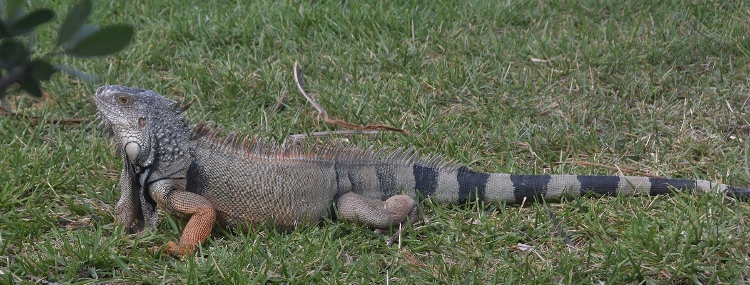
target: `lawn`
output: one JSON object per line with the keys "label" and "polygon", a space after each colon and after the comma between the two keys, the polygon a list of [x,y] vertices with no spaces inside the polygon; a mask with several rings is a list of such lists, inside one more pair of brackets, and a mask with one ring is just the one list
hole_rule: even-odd
{"label": "lawn", "polygon": [[[196,100],[188,115],[193,122],[208,120],[245,134],[281,141],[290,135],[342,129],[318,119],[316,111],[295,89],[292,70],[295,60],[301,63],[307,89],[332,117],[358,124],[389,124],[409,132],[327,137],[328,141],[362,147],[414,147],[420,154],[438,154],[481,171],[526,174],[649,175],[676,178],[695,178],[749,187],[750,89],[750,6],[744,1],[259,1],[96,1],[91,21],[98,25],[129,22],[137,29],[132,44],[114,56],[96,59],[57,59],[100,78],[94,83],[59,74],[43,86],[48,95],[44,101],[15,96],[9,103],[27,118],[0,116],[0,284],[41,282],[130,284],[135,283],[206,284],[290,283],[379,284],[411,283],[472,284],[510,283],[575,284],[607,283],[720,284],[750,282],[750,203],[714,193],[691,193],[654,197],[588,197],[547,204],[475,204],[452,206],[423,203],[426,221],[407,229],[395,245],[386,246],[387,236],[336,219],[286,232],[258,227],[244,234],[217,229],[197,254],[181,258],[157,255],[151,249],[179,239],[184,220],[162,214],[156,229],[137,235],[125,235],[113,219],[121,161],[105,132],[98,129],[92,95],[100,84],[118,84],[150,89],[176,100]],[[51,50],[63,17],[75,1],[39,0],[30,5],[56,8],[57,19],[37,32],[40,52]],[[284,108],[273,109],[282,97]]]}

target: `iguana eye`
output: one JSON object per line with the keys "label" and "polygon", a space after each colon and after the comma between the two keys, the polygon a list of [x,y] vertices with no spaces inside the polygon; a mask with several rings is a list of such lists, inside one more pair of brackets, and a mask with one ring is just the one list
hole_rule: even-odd
{"label": "iguana eye", "polygon": [[123,104],[128,104],[129,100],[130,99],[126,96],[119,96],[117,99],[119,103],[125,105]]}

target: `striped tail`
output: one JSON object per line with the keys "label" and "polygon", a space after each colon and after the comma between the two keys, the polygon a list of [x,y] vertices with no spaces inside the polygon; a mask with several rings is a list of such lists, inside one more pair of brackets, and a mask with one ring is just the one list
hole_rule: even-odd
{"label": "striped tail", "polygon": [[460,167],[453,170],[441,170],[414,164],[413,169],[415,184],[415,191],[423,197],[430,197],[438,202],[451,203],[463,203],[476,200],[485,201],[504,201],[511,204],[517,204],[538,201],[558,201],[563,197],[575,197],[592,194],[597,195],[656,195],[669,194],[676,191],[692,191],[696,189],[704,191],[718,191],[732,197],[750,199],[750,188],[740,188],[703,180],[657,178],[633,176],[594,176],[572,175],[520,175],[476,172],[465,167]]}

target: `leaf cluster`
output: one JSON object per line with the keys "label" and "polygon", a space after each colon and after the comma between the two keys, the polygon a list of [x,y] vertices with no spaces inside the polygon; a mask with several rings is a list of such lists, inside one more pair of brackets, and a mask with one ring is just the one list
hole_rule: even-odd
{"label": "leaf cluster", "polygon": [[92,0],[80,0],[72,10],[67,14],[57,35],[55,48],[50,52],[36,57],[33,51],[35,40],[34,33],[36,28],[53,20],[55,13],[51,9],[41,8],[25,13],[22,0],[0,0],[0,101],[6,110],[10,110],[5,98],[10,87],[17,85],[16,91],[24,91],[34,97],[42,97],[40,82],[49,80],[54,73],[63,72],[89,80],[94,80],[92,76],[64,65],[51,64],[51,59],[56,56],[70,56],[82,58],[108,55],[116,52],[127,46],[133,35],[133,27],[126,24],[117,24],[101,28],[97,26],[84,24],[92,11]]}

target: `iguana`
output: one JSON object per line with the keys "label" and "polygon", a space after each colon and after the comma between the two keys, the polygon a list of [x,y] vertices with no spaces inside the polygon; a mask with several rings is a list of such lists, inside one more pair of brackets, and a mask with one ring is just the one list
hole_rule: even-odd
{"label": "iguana", "polygon": [[478,172],[436,156],[419,157],[412,149],[383,150],[361,149],[338,146],[292,144],[280,146],[235,134],[221,137],[217,128],[203,122],[191,126],[186,118],[187,108],[152,91],[121,86],[103,86],[96,91],[95,102],[103,125],[112,131],[123,161],[123,166],[120,180],[121,196],[115,207],[115,218],[131,233],[142,231],[147,226],[155,227],[157,205],[169,212],[189,219],[178,244],[169,241],[165,250],[173,254],[190,254],[208,237],[215,223],[231,228],[269,222],[279,229],[290,229],[304,223],[315,222],[330,214],[334,205],[339,217],[375,229],[388,229],[418,219],[417,200],[424,198],[446,203],[464,203],[468,201],[503,201],[514,204],[542,199],[548,201],[590,194],[609,195],[666,194],[674,191],[698,189],[705,191],[717,190],[736,197],[750,197],[750,190],[702,180],[673,179],[630,176],[522,175]]}

